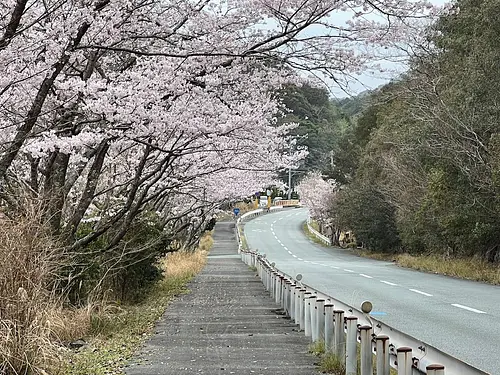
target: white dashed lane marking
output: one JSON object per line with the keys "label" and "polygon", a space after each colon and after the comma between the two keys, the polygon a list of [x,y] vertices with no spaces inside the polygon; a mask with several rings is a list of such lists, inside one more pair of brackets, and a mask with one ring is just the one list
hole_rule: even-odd
{"label": "white dashed lane marking", "polygon": [[469,311],[474,312],[480,314],[486,314],[486,312],[473,308],[464,305],[456,304],[452,304],[452,306],[463,309]]}
{"label": "white dashed lane marking", "polygon": [[397,284],[390,282],[382,280],[379,281],[385,284],[393,286],[397,286]]}
{"label": "white dashed lane marking", "polygon": [[355,271],[348,269],[342,269],[345,271],[350,273],[354,273]]}
{"label": "white dashed lane marking", "polygon": [[373,277],[365,274],[359,274],[360,276],[370,279],[374,278]]}
{"label": "white dashed lane marking", "polygon": [[432,297],[433,295],[416,289],[408,289],[411,291],[425,296]]}

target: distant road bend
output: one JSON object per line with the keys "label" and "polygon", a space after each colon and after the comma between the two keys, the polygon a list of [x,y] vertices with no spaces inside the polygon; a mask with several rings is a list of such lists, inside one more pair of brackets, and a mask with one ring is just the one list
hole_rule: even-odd
{"label": "distant road bend", "polygon": [[373,316],[400,330],[442,350],[470,364],[494,375],[500,374],[500,287],[400,268],[392,263],[361,258],[341,249],[322,247],[309,240],[302,231],[302,226],[307,217],[307,209],[287,209],[256,218],[245,224],[245,236],[250,247],[266,254],[269,261],[274,262],[279,269],[291,275],[302,274],[304,283],[358,308],[363,300],[370,300],[374,307]]}

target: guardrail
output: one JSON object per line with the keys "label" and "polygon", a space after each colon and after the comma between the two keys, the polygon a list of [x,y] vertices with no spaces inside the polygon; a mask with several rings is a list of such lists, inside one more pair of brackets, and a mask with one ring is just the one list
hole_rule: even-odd
{"label": "guardrail", "polygon": [[323,243],[327,245],[331,245],[331,241],[328,237],[323,235],[313,228],[310,224],[311,223],[311,219],[309,216],[306,222],[307,226],[307,227],[310,233]]}
{"label": "guardrail", "polygon": [[[262,254],[256,251],[240,249],[241,258],[244,263],[257,269],[258,274],[265,288],[291,319],[314,342],[324,340],[326,350],[332,352],[345,363],[346,375],[356,375],[358,371],[357,347],[359,342],[361,348],[360,375],[372,375],[374,364],[378,375],[390,375],[390,367],[397,369],[399,375],[425,374],[436,375],[457,375],[488,375],[488,374],[440,350],[396,329],[370,316],[371,304],[364,301],[361,311],[317,290],[301,282],[302,277],[299,273],[295,278],[281,271]],[[373,354],[375,354],[375,365],[373,361]],[[238,240],[240,241],[238,229]]]}
{"label": "guardrail", "polygon": [[299,206],[300,204],[300,200],[278,200],[280,201],[276,201],[272,204],[275,206],[294,207]]}

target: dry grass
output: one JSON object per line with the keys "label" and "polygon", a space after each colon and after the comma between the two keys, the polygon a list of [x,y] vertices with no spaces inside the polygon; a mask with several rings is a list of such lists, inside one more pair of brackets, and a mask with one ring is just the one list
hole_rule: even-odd
{"label": "dry grass", "polygon": [[427,272],[445,275],[470,280],[478,281],[498,285],[500,285],[500,265],[492,264],[476,258],[453,258],[436,255],[424,255],[394,254],[378,253],[365,250],[355,250],[357,255],[373,259],[395,262],[399,266]]}
{"label": "dry grass", "polygon": [[24,374],[45,374],[48,369],[57,362],[57,347],[51,342],[51,324],[49,312],[60,302],[50,290],[57,272],[61,264],[61,251],[54,245],[45,227],[41,224],[35,209],[28,217],[20,217],[15,220],[2,219],[0,237],[0,373],[5,375]]}
{"label": "dry grass", "polygon": [[185,251],[181,251],[168,254],[160,263],[166,278],[192,277],[201,271],[205,264],[207,255],[209,250],[213,244],[213,240],[211,234],[206,234],[200,239],[200,243],[197,251],[193,252]]}
{"label": "dry grass", "polygon": [[57,306],[48,311],[48,317],[52,339],[59,343],[66,344],[78,339],[85,337],[89,332],[91,328],[91,321],[93,310],[88,307],[82,308],[64,308]]}
{"label": "dry grass", "polygon": [[235,207],[240,209],[240,211],[239,215],[241,215],[247,212],[252,211],[256,209],[255,205],[253,202],[249,203],[239,202],[235,204]]}
{"label": "dry grass", "polygon": [[466,279],[496,284],[500,284],[500,266],[491,264],[474,258],[445,258],[440,256],[432,255],[413,256],[408,254],[397,255],[397,264],[401,266],[428,272],[436,273]]}

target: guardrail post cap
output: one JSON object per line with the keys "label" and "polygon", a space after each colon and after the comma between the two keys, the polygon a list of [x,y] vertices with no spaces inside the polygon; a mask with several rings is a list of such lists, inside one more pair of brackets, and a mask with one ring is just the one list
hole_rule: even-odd
{"label": "guardrail post cap", "polygon": [[275,267],[275,262],[272,262],[271,265],[273,267]]}
{"label": "guardrail post cap", "polygon": [[302,274],[298,273],[300,274],[297,274],[295,278],[297,281],[301,281],[303,277]]}
{"label": "guardrail post cap", "polygon": [[398,354],[400,352],[411,352],[412,350],[412,348],[408,347],[401,347],[397,348],[397,350]]}
{"label": "guardrail post cap", "polygon": [[371,312],[373,307],[372,303],[369,301],[364,301],[361,305],[361,310],[365,313],[367,314]]}
{"label": "guardrail post cap", "polygon": [[433,364],[426,366],[426,370],[444,370],[445,368],[445,366],[444,365],[436,364]]}

